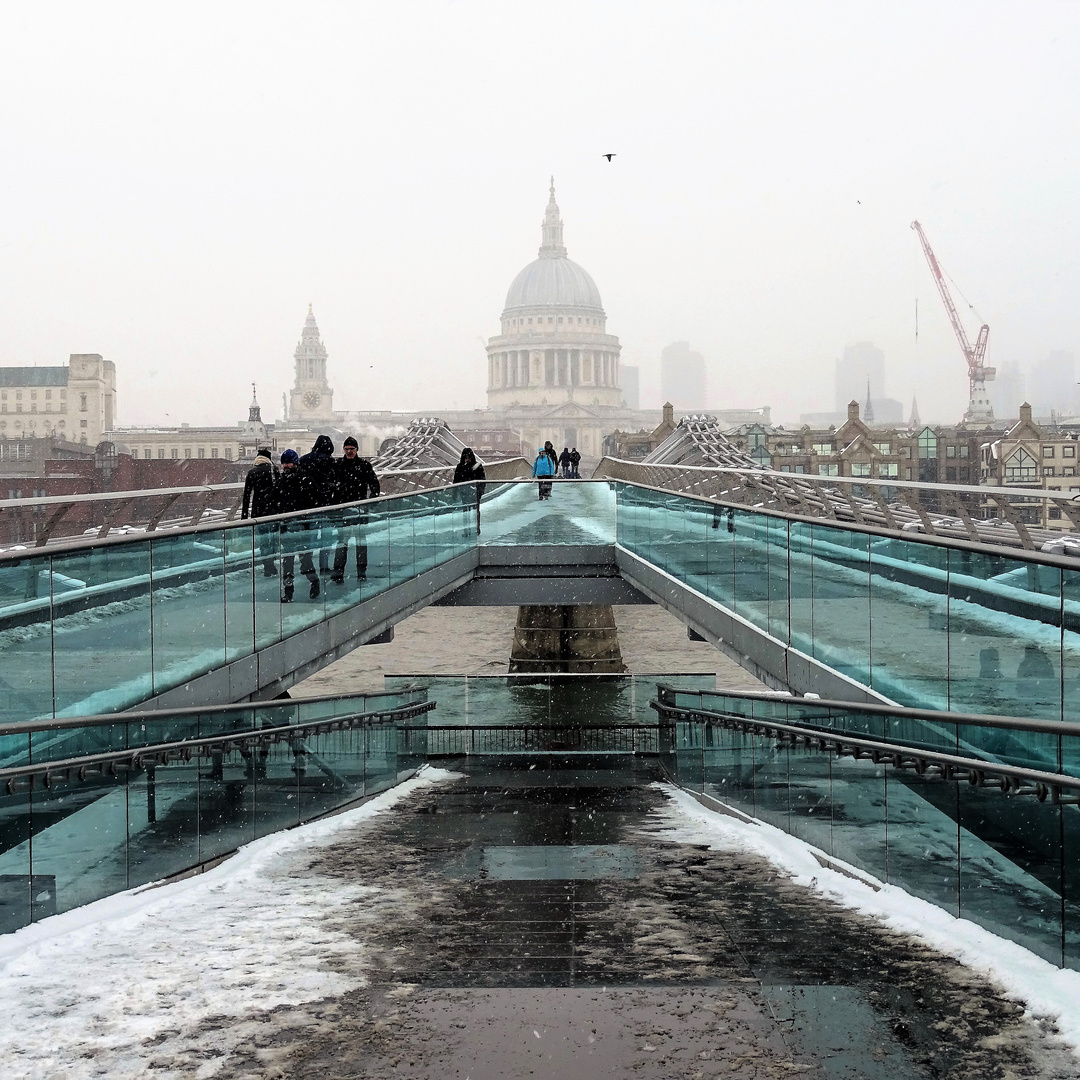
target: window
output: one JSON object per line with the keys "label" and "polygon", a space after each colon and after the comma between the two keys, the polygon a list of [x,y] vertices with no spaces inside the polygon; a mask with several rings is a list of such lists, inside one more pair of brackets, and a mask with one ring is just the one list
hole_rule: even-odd
{"label": "window", "polygon": [[22,398],[22,391],[17,389],[16,394],[16,400],[21,400]]}
{"label": "window", "polygon": [[178,459],[179,455],[179,452],[177,448],[172,448],[170,451],[170,455],[171,459]]}
{"label": "window", "polygon": [[905,467],[905,479],[909,481],[912,479],[912,467]]}
{"label": "window", "polygon": [[948,445],[946,448],[946,458],[951,459],[955,458],[957,455],[956,453],[957,449],[955,445]]}
{"label": "window", "polygon": [[192,451],[190,447],[185,447],[184,454],[185,459],[190,459],[192,456]]}
{"label": "window", "polygon": [[834,450],[833,444],[831,441],[826,443],[813,443],[811,449],[814,454],[832,454]]}
{"label": "window", "polygon": [[1055,457],[1055,446],[1042,446],[1042,457],[1045,459],[1051,459]]}
{"label": "window", "polygon": [[1062,446],[1062,458],[1075,458],[1075,446],[1069,445]]}
{"label": "window", "polygon": [[1076,474],[1074,466],[1063,466],[1061,473],[1062,476],[1075,476]]}
{"label": "window", "polygon": [[891,454],[891,443],[887,442],[878,442],[873,444],[875,450],[880,453],[886,455]]}
{"label": "window", "polygon": [[898,478],[899,472],[899,467],[897,463],[883,463],[878,465],[878,474],[879,478],[892,479]]}
{"label": "window", "polygon": [[224,456],[225,460],[232,461],[232,451],[231,447],[226,447],[224,452]]}
{"label": "window", "polygon": [[819,476],[837,476],[839,473],[839,465],[834,463],[832,464],[825,464],[819,465],[817,471]]}
{"label": "window", "polygon": [[219,456],[219,451],[217,447],[211,448],[211,458],[216,460]]}
{"label": "window", "polygon": [[32,400],[36,400],[37,398],[37,391],[35,390],[31,390],[30,395],[30,396]]}
{"label": "window", "polygon": [[946,482],[956,483],[957,478],[957,471],[955,467],[946,467]]}
{"label": "window", "polygon": [[204,459],[206,455],[205,454],[205,448],[201,447],[198,450],[198,459]]}
{"label": "window", "polygon": [[157,459],[164,459],[164,447],[159,447],[157,451]]}
{"label": "window", "polygon": [[1049,508],[1049,518],[1052,520],[1060,520],[1062,515],[1061,509],[1057,508]]}
{"label": "window", "polygon": [[966,444],[964,444],[959,447],[959,457],[962,459],[969,459],[969,446]]}
{"label": "window", "polygon": [[1043,475],[1047,477],[1053,477],[1055,474],[1055,470],[1053,466],[1046,466],[1043,470]]}
{"label": "window", "polygon": [[871,477],[871,467],[869,462],[852,462],[850,475],[853,477]]}
{"label": "window", "polygon": [[53,390],[49,389],[45,391],[45,398],[47,399],[51,399],[52,397],[52,391]]}
{"label": "window", "polygon": [[80,423],[80,427],[83,428],[87,428],[88,424],[89,423],[85,420],[81,420]]}
{"label": "window", "polygon": [[143,449],[143,455],[144,459],[151,459],[151,449],[148,447]]}
{"label": "window", "polygon": [[931,428],[924,428],[920,433],[918,439],[918,454],[919,458],[925,460],[938,458],[937,439],[936,435]]}
{"label": "window", "polygon": [[1019,448],[1005,463],[1005,482],[1023,482],[1034,481],[1037,477],[1037,460],[1023,448]]}
{"label": "window", "polygon": [[80,394],[80,411],[84,412],[87,411],[87,394]]}

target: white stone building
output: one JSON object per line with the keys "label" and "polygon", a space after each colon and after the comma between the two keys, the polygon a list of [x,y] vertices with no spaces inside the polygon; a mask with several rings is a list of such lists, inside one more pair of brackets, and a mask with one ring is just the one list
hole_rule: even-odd
{"label": "white stone building", "polygon": [[95,447],[105,431],[114,426],[116,407],[116,380],[115,365],[98,354],[71,354],[67,366],[0,367],[0,439],[15,439],[55,437]]}

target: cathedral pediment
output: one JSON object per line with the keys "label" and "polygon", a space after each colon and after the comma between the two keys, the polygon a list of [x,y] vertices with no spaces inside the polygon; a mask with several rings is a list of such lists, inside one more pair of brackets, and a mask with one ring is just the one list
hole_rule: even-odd
{"label": "cathedral pediment", "polygon": [[565,419],[596,418],[600,415],[598,411],[575,402],[563,402],[546,409],[538,410],[538,415],[548,420]]}

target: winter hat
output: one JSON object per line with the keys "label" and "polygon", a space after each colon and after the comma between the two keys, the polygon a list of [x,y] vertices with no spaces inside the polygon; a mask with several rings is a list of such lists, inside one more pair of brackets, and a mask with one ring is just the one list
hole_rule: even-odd
{"label": "winter hat", "polygon": [[280,460],[282,464],[297,464],[299,461],[299,456],[295,450],[291,449],[287,449],[282,452]]}
{"label": "winter hat", "polygon": [[264,457],[268,460],[271,460],[272,453],[271,449],[263,447],[257,450],[257,456]]}
{"label": "winter hat", "polygon": [[344,440],[343,446],[343,450],[345,448],[352,447],[358,449],[358,445],[357,441],[354,437],[350,436]]}
{"label": "winter hat", "polygon": [[318,453],[333,454],[334,450],[334,445],[332,440],[325,435],[318,436],[312,449],[312,453]]}

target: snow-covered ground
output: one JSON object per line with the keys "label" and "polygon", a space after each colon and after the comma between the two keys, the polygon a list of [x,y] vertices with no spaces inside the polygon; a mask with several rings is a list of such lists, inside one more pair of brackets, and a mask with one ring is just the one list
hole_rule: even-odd
{"label": "snow-covered ground", "polygon": [[748,822],[707,809],[685,791],[664,784],[671,802],[658,815],[657,828],[649,833],[682,843],[707,844],[711,849],[748,851],[761,855],[801,884],[844,906],[876,918],[897,931],[914,936],[996,982],[1012,998],[1024,1004],[1031,1017],[1053,1019],[1063,1040],[1080,1054],[1080,971],[1057,968],[1021,946],[999,937],[969,921],[952,916],[940,908],[852,867],[853,877],[821,866],[809,845],[772,826],[759,821]]}
{"label": "snow-covered ground", "polygon": [[[312,851],[334,843],[421,788],[453,777],[453,773],[427,768],[420,775],[343,814],[255,841],[212,871],[168,886],[128,891],[44,921],[0,939],[0,1071],[6,1078],[141,1077],[152,1071],[154,1076],[219,1076],[229,1051],[251,1035],[245,1019],[282,1005],[294,1005],[349,991],[362,984],[357,940],[332,924],[332,917],[343,905],[373,920],[388,917],[399,898],[386,889],[306,872]],[[221,1017],[227,1021],[198,1033],[198,1047],[192,1045],[195,1031],[206,1020]],[[169,1066],[185,1060],[182,1071]]]}

